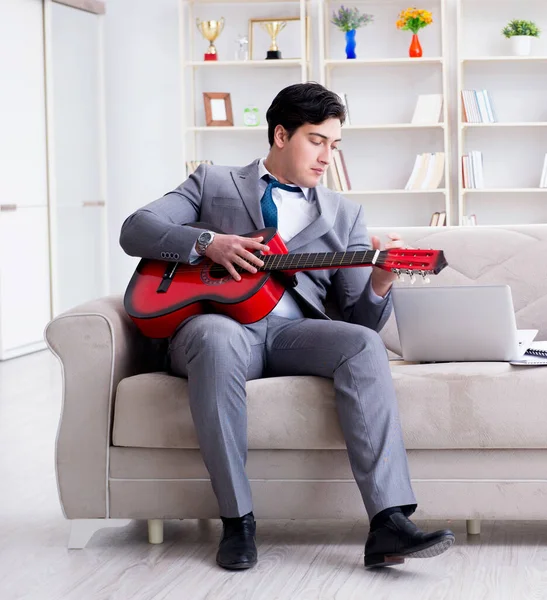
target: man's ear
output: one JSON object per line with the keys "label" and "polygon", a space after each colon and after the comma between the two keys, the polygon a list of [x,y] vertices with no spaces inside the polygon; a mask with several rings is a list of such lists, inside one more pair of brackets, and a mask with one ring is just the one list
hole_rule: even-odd
{"label": "man's ear", "polygon": [[274,145],[280,148],[284,147],[288,141],[288,133],[282,125],[277,125],[274,131]]}

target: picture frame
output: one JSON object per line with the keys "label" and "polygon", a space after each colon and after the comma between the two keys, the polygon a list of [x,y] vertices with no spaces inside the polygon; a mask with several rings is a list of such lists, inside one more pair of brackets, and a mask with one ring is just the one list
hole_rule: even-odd
{"label": "picture frame", "polygon": [[231,97],[230,93],[212,92],[203,92],[203,96],[205,112],[206,126],[233,126],[233,114],[232,110]]}
{"label": "picture frame", "polygon": [[[286,39],[300,39],[300,30],[299,23],[301,20],[300,16],[292,16],[288,17],[280,16],[279,17],[249,18],[249,60],[266,60],[266,54],[265,50],[260,56],[255,56],[254,53],[258,45],[255,39],[255,29],[257,24],[278,21],[285,21],[289,24],[285,29],[289,29],[290,23],[294,23],[298,28],[298,36],[294,35],[296,31],[288,35]],[[309,53],[308,43],[309,37],[308,31],[309,27],[309,16],[305,18],[306,33],[306,42],[305,47],[307,56]],[[263,46],[270,46],[271,41],[267,36],[266,32],[262,32],[264,38],[264,42]],[[307,57],[297,56],[288,56],[282,55],[283,59],[307,59]],[[281,42],[280,50],[283,51],[283,42]]]}

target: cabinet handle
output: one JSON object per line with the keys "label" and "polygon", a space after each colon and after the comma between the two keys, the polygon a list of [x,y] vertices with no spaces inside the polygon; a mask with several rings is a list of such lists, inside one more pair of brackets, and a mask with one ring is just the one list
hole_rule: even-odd
{"label": "cabinet handle", "polygon": [[105,206],[105,201],[85,201],[82,203],[83,207],[90,207]]}
{"label": "cabinet handle", "polygon": [[0,204],[0,211],[5,212],[12,211],[16,211],[17,209],[17,205],[15,204]]}

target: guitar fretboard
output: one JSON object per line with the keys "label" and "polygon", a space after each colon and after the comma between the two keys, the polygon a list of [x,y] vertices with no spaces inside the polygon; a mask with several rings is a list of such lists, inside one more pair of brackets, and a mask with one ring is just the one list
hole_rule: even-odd
{"label": "guitar fretboard", "polygon": [[[334,252],[299,254],[279,254],[262,256],[261,258],[264,262],[264,266],[260,270],[266,271],[281,270],[292,270],[316,268],[326,268],[363,265],[370,265],[376,253],[375,249],[366,251],[346,252]],[[384,258],[384,252],[380,252],[377,259],[376,264],[380,264]]]}

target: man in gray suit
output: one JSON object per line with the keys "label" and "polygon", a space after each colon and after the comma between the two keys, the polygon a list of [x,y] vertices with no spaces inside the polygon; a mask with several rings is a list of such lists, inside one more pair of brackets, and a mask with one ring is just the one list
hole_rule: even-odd
{"label": "man in gray suit", "polygon": [[[444,552],[455,540],[450,530],[423,533],[408,518],[416,509],[399,421],[397,404],[386,350],[378,333],[391,313],[390,289],[395,276],[376,267],[299,272],[296,287],[288,289],[272,313],[257,323],[245,326],[225,316],[209,314],[192,317],[183,323],[169,341],[170,362],[173,373],[188,379],[191,410],[201,450],[219,505],[223,531],[216,562],[227,569],[244,569],[256,565],[255,525],[250,486],[245,470],[247,451],[246,381],[268,375],[315,375],[333,379],[338,414],[352,469],[371,522],[365,549],[365,567],[402,564],[405,557],[430,557]],[[368,239],[362,206],[319,184],[339,145],[346,111],[336,95],[316,83],[290,85],[277,95],[267,113],[270,150],[267,157],[242,168],[203,165],[176,189],[134,213],[124,222],[119,243],[132,256],[192,263],[204,256],[225,267],[237,281],[241,278],[235,267],[254,273],[261,266],[262,238],[247,238],[240,235],[268,226],[277,227],[290,252],[360,251],[381,246],[378,238]],[[331,320],[324,314],[324,300],[331,289],[344,321]],[[189,227],[195,221],[205,222],[225,233]],[[402,247],[401,237],[393,233],[385,248]]]}

